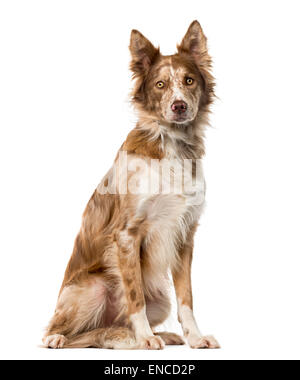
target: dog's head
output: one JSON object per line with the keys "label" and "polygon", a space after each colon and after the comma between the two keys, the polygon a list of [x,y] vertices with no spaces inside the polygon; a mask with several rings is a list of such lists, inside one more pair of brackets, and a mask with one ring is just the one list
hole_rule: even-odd
{"label": "dog's head", "polygon": [[181,124],[185,124],[194,120],[200,112],[208,112],[208,106],[212,101],[214,94],[213,90],[214,86],[213,78],[210,73],[211,65],[211,59],[207,51],[206,38],[198,21],[194,21],[190,26],[180,45],[177,46],[178,52],[170,56],[165,56],[161,55],[159,49],[154,47],[151,42],[144,37],[139,31],[133,30],[131,34],[130,51],[132,56],[131,67],[136,82],[133,94],[133,102],[141,112],[162,122]]}

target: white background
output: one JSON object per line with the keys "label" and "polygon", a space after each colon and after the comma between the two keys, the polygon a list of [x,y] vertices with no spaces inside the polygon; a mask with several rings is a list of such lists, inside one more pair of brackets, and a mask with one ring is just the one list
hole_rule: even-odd
{"label": "white background", "polygon": [[[26,359],[105,359],[145,358],[176,359],[299,359],[300,330],[299,280],[300,252],[299,221],[300,210],[299,193],[300,132],[299,99],[300,75],[299,36],[299,1],[180,0],[122,1],[2,1],[0,5],[0,114],[1,196],[0,200],[1,246],[0,288],[1,292],[1,332],[0,357]],[[131,29],[136,28],[161,47],[162,53],[171,54],[194,18],[199,20],[207,36],[213,60],[219,99],[213,108],[212,127],[207,132],[207,151],[205,169],[208,187],[206,212],[197,235],[193,274],[195,311],[202,333],[213,333],[222,345],[222,349],[215,351],[192,350],[187,347],[167,348],[164,352],[89,350],[48,350],[40,348],[42,332],[54,310],[57,296],[85,205],[97,184],[110,166],[120,145],[136,121],[128,100],[130,83],[128,43]],[[179,331],[174,310],[172,326]]]}

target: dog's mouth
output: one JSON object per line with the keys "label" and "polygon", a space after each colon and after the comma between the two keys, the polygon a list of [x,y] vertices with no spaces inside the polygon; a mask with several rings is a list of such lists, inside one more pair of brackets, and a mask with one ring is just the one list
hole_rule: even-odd
{"label": "dog's mouth", "polygon": [[181,124],[185,124],[193,121],[194,119],[192,115],[188,114],[183,114],[179,115],[172,115],[172,117],[166,118],[166,121],[170,123]]}
{"label": "dog's mouth", "polygon": [[172,122],[179,123],[184,123],[190,120],[189,119],[187,116],[188,115],[181,114],[183,115],[177,115],[172,117]]}

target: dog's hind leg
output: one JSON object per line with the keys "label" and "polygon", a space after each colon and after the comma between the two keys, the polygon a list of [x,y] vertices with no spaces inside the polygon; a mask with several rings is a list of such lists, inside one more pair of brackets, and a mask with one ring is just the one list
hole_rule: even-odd
{"label": "dog's hind leg", "polygon": [[166,332],[155,332],[154,335],[159,336],[160,336],[166,345],[184,345],[185,343],[182,337],[174,333]]}
{"label": "dog's hind leg", "polygon": [[[100,276],[94,275],[90,275],[87,279],[75,285],[66,286],[62,291],[58,300],[56,311],[49,325],[43,340],[44,345],[49,348],[57,349],[62,348],[88,348],[129,349],[142,348],[136,342],[134,333],[125,326],[119,327],[114,325],[114,321],[119,312],[118,303],[112,302],[110,292],[104,279]],[[119,291],[115,290],[116,294]]]}
{"label": "dog's hind leg", "polygon": [[126,328],[119,327],[111,328],[101,328],[97,329],[74,336],[70,338],[66,338],[65,336],[57,334],[48,336],[44,339],[44,343],[46,347],[55,349],[68,348],[96,348],[119,349],[131,349],[138,348],[136,341],[135,341],[133,332]]}
{"label": "dog's hind leg", "polygon": [[63,288],[58,300],[56,310],[54,315],[50,322],[43,340],[44,345],[50,348],[60,348],[65,347],[67,343],[84,333],[89,332],[94,332],[99,329],[98,334],[103,332],[100,328],[108,326],[108,296],[107,284],[101,276],[91,275],[84,280],[76,284],[70,285]]}
{"label": "dog's hind leg", "polygon": [[66,348],[95,348],[118,349],[133,349],[138,348],[133,332],[127,328],[123,327],[112,327],[110,328],[102,328],[96,329],[92,331],[86,332],[65,340],[63,347]]}

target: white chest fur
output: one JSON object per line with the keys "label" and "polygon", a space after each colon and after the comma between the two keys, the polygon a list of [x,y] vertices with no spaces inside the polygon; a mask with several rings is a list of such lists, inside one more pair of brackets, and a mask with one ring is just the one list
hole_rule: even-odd
{"label": "white chest fur", "polygon": [[151,262],[151,267],[156,269],[160,273],[164,273],[169,268],[175,267],[177,263],[179,245],[184,242],[190,229],[198,220],[203,209],[205,193],[205,184],[201,161],[197,161],[193,172],[193,164],[191,160],[183,160],[168,158],[161,160],[145,160],[133,157],[129,161],[128,167],[135,170],[128,183],[129,187],[137,197],[136,217],[146,220],[149,227],[147,235],[143,242],[145,250]]}

